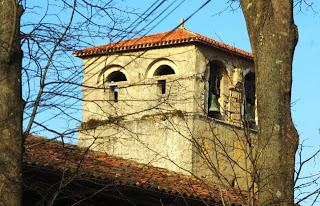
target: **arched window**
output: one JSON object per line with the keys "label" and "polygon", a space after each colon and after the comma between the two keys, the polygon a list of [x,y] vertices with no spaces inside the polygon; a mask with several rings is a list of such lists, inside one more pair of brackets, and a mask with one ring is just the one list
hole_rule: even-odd
{"label": "arched window", "polygon": [[114,71],[116,72],[112,72],[111,75],[110,73],[106,80],[106,82],[112,83],[117,82],[123,81],[127,81],[127,79],[125,75],[122,72],[118,71]]}
{"label": "arched window", "polygon": [[162,65],[155,71],[154,76],[161,76],[166,75],[175,74],[175,72],[170,66],[166,65]]}
{"label": "arched window", "polygon": [[108,83],[111,83],[110,88],[109,96],[109,100],[114,101],[116,103],[118,102],[119,92],[119,88],[117,84],[117,82],[120,82],[127,81],[126,75],[119,71],[115,71],[111,73],[107,76],[107,77],[105,81]]}
{"label": "arched window", "polygon": [[146,74],[146,78],[151,78],[159,76],[168,75],[179,75],[179,70],[176,64],[171,60],[165,58],[162,58],[154,60],[149,66],[148,66]]}
{"label": "arched window", "polygon": [[[175,74],[175,72],[170,66],[166,65],[162,65],[158,67],[154,73],[154,76],[162,76]],[[166,80],[164,79],[160,79],[162,80],[158,80],[158,86],[160,94],[164,94],[168,91],[165,90],[167,90],[166,85]]]}
{"label": "arched window", "polygon": [[210,68],[209,83],[209,87],[208,108],[208,115],[211,117],[220,119],[224,119],[221,114],[221,109],[220,102],[224,102],[219,99],[224,95],[222,95],[224,87],[225,87],[224,79],[226,78],[226,72],[225,68],[223,64],[219,62],[210,62]]}

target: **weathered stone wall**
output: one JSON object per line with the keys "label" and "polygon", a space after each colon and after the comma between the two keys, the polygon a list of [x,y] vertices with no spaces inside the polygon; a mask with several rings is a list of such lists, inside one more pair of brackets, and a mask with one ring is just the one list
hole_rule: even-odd
{"label": "weathered stone wall", "polygon": [[89,147],[93,150],[100,151],[127,159],[131,159],[143,163],[159,167],[166,168],[170,170],[177,171],[187,174],[192,171],[192,140],[191,142],[192,132],[190,126],[193,120],[192,118],[184,117],[182,113],[178,112],[176,113],[165,113],[147,116],[142,119],[132,120],[112,121],[100,122],[98,127],[87,130],[85,129],[82,133],[77,143],[83,147]]}
{"label": "weathered stone wall", "polygon": [[[150,114],[159,113],[159,111],[182,110],[189,112],[193,112],[194,90],[194,84],[195,46],[181,46],[181,47],[153,49],[146,51],[140,51],[122,54],[117,54],[106,56],[92,58],[84,60],[84,84],[97,88],[83,88],[83,121],[87,121],[90,119],[105,119],[109,117],[121,116],[127,119],[135,119]],[[117,82],[119,88],[118,97],[118,102],[115,103],[110,97],[110,83],[103,83],[104,70],[105,67],[111,65],[110,69],[119,68],[126,76],[128,81],[124,82]],[[148,72],[152,69],[152,65],[160,61],[171,61],[175,66],[176,75],[154,76]],[[161,94],[158,83],[158,80],[166,79],[166,94]]]}
{"label": "weathered stone wall", "polygon": [[[193,148],[193,173],[199,177],[229,186],[239,187],[242,189],[247,190],[251,183],[252,166],[253,166],[251,161],[254,157],[254,152],[256,149],[254,145],[256,145],[256,132],[250,129],[234,126],[221,121],[213,120],[211,118],[201,117],[197,117],[194,122],[195,128],[193,132],[194,141]],[[248,142],[251,142],[251,147],[248,147]]]}
{"label": "weathered stone wall", "polygon": [[127,159],[135,160],[139,162],[180,172],[187,174],[192,174],[202,178],[226,185],[231,184],[238,185],[243,189],[247,189],[246,187],[251,174],[252,168],[249,158],[250,149],[255,150],[255,148],[247,148],[248,137],[252,139],[252,145],[255,144],[255,132],[251,129],[249,134],[244,132],[244,128],[231,125],[205,116],[193,115],[188,115],[179,111],[169,113],[162,113],[146,116],[141,119],[133,120],[120,120],[116,119],[109,121],[99,122],[95,125],[83,125],[83,131],[77,143],[83,147],[89,147],[93,150],[100,151]]}
{"label": "weathered stone wall", "polygon": [[[235,69],[254,71],[252,60],[206,46],[187,44],[189,45],[160,48],[153,48],[145,51],[127,52],[84,59],[84,84],[90,87],[83,87],[83,122],[79,129],[78,145],[82,147],[89,147],[94,150],[101,151],[124,158],[185,173],[191,172],[199,177],[209,178],[219,183],[239,185],[243,188],[246,184],[244,176],[248,175],[248,171],[243,168],[250,168],[247,159],[247,148],[242,147],[245,136],[241,120],[241,91],[234,90]],[[222,119],[218,120],[207,117],[208,111],[209,70],[211,62],[220,62],[224,67],[227,73],[222,77],[221,96],[219,100]],[[115,83],[119,87],[118,102],[114,102],[110,96],[112,84],[102,81],[112,71],[120,71],[127,76],[127,81]],[[153,71],[162,64],[168,63],[175,71],[175,75],[154,76]],[[166,79],[166,93],[161,95],[158,80]],[[237,182],[232,183],[237,176]]]}

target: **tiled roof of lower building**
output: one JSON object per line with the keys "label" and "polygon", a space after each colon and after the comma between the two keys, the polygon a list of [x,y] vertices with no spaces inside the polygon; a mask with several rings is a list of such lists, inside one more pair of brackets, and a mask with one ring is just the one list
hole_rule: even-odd
{"label": "tiled roof of lower building", "polygon": [[43,168],[55,171],[68,173],[74,175],[88,177],[118,185],[123,185],[142,189],[150,191],[156,191],[183,197],[196,199],[205,201],[210,205],[220,205],[222,201],[236,205],[244,205],[247,198],[247,194],[233,189],[227,189],[222,186],[190,176],[160,168],[138,163],[131,160],[127,160],[111,156],[105,153],[91,151],[72,145],[39,137],[31,136],[28,137],[25,145],[24,164],[35,167]]}
{"label": "tiled roof of lower building", "polygon": [[174,45],[191,42],[197,42],[232,52],[251,58],[253,57],[253,54],[249,52],[236,48],[215,40],[193,32],[188,30],[184,28],[178,28],[178,29],[166,32],[145,36],[140,37],[108,44],[84,49],[75,52],[74,55],[80,57],[100,54],[112,52],[123,51],[145,48],[153,47],[170,45]]}

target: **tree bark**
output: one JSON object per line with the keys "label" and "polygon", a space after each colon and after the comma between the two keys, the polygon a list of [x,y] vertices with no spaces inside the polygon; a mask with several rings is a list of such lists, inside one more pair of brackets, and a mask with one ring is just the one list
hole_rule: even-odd
{"label": "tree bark", "polygon": [[22,159],[23,149],[22,132],[23,106],[21,80],[22,54],[19,37],[20,29],[20,18],[23,10],[16,0],[0,0],[0,11],[1,13],[0,22],[0,92],[1,96],[0,101],[0,182],[0,205],[9,206],[16,206],[21,205],[21,181]]}
{"label": "tree bark", "polygon": [[295,154],[299,139],[297,132],[293,124],[291,116],[291,96],[292,74],[292,66],[293,56],[298,37],[298,32],[293,19],[293,0],[240,0],[241,5],[245,18],[254,57],[256,77],[256,88],[258,113],[259,117],[258,128],[258,162],[256,170],[257,172],[259,203],[261,205],[294,205],[294,172]]}

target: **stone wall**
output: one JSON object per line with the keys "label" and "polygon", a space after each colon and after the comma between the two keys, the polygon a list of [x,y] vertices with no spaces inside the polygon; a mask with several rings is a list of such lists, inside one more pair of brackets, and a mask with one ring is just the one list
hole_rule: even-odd
{"label": "stone wall", "polygon": [[249,155],[251,150],[255,150],[255,147],[247,147],[248,139],[251,138],[251,145],[255,145],[256,132],[252,130],[245,130],[245,128],[235,126],[203,116],[195,115],[189,115],[180,111],[176,111],[176,113],[162,113],[146,116],[141,119],[133,120],[124,120],[102,121],[95,125],[83,125],[78,144],[83,147],[89,147],[93,150],[105,152],[109,154],[155,166],[192,175],[229,186],[232,185],[241,187],[241,189],[245,189],[250,182],[250,177],[252,170],[252,166]]}
{"label": "stone wall", "polygon": [[131,159],[143,163],[159,167],[166,168],[170,170],[177,171],[187,174],[192,171],[192,140],[191,142],[192,132],[190,126],[194,125],[192,124],[193,118],[184,117],[182,113],[179,112],[175,113],[162,113],[146,116],[141,119],[133,120],[120,120],[101,122],[97,125],[91,125],[91,129],[83,127],[83,132],[79,133],[78,145],[82,147],[89,147],[93,150],[100,151],[127,159]]}
{"label": "stone wall", "polygon": [[[187,112],[193,112],[194,91],[195,83],[194,79],[195,51],[195,45],[170,48],[165,48],[153,49],[146,51],[140,51],[122,54],[115,54],[106,56],[89,58],[84,60],[84,84],[94,88],[83,88],[83,121],[87,121],[90,119],[105,119],[111,116],[121,116],[127,119],[135,119],[148,114],[159,113],[159,111],[172,110],[183,110]],[[118,70],[126,75],[128,81],[122,82],[117,82],[118,89],[118,102],[114,102],[110,97],[110,83],[103,81],[104,74],[113,69]],[[165,63],[170,62],[174,65],[174,69],[176,74],[163,76],[152,76],[153,65],[161,62]],[[159,87],[159,80],[166,80],[166,94],[161,94]],[[107,67],[107,72],[103,69]]]}
{"label": "stone wall", "polygon": [[[197,117],[194,122],[195,128],[193,138],[194,136],[193,153],[193,172],[196,176],[228,186],[234,186],[246,190],[251,186],[251,176],[254,162],[251,161],[254,157],[256,149],[255,147],[256,143],[256,131],[247,128],[231,125],[221,121],[217,121],[210,118],[202,117]],[[247,146],[250,141],[251,147]]]}
{"label": "stone wall", "polygon": [[[240,57],[223,50],[196,44],[189,43],[181,46],[164,47],[138,51],[103,55],[84,59],[83,116],[82,123],[79,127],[78,145],[127,159],[132,159],[139,162],[189,174],[191,173],[199,177],[213,180],[223,184],[240,185],[243,189],[247,184],[245,176],[249,174],[251,166],[248,161],[248,150],[246,140],[248,136],[243,127],[243,96],[242,85],[237,85],[238,80],[244,71],[253,72],[254,68],[253,61],[245,57]],[[219,99],[220,110],[218,119],[208,117],[208,95],[210,91],[209,78],[211,65],[218,65],[225,70],[220,83],[221,87]],[[104,81],[114,71],[120,71],[126,76],[127,80],[113,83]],[[159,76],[155,75],[156,70],[162,65],[168,65],[174,70],[175,74]],[[112,98],[114,85],[118,88],[117,101]],[[160,83],[165,80],[166,87],[164,93]],[[255,138],[254,131],[251,136]]]}

